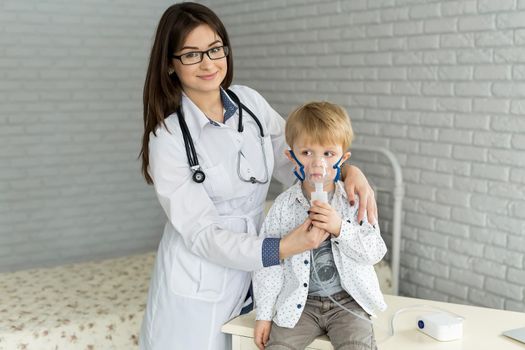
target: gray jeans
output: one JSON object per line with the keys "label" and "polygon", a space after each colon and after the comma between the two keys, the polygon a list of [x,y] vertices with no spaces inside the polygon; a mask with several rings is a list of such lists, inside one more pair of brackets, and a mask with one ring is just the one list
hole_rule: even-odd
{"label": "gray jeans", "polygon": [[[349,313],[333,302],[327,297],[308,297],[303,313],[294,328],[279,327],[273,322],[268,344],[264,350],[303,350],[318,336],[326,334],[329,338],[335,350],[377,350],[372,325],[365,321]],[[369,316],[345,291],[333,294],[332,298],[353,312],[369,318]]]}

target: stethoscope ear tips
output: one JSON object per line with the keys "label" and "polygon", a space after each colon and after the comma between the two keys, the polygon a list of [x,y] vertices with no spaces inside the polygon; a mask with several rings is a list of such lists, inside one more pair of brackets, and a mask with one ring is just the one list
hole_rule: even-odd
{"label": "stethoscope ear tips", "polygon": [[200,183],[204,182],[205,178],[205,175],[203,171],[201,170],[196,170],[193,174],[192,178],[196,183]]}

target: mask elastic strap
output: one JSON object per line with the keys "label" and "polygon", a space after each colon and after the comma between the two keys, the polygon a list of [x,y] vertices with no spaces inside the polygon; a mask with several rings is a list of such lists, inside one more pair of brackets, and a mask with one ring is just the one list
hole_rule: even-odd
{"label": "mask elastic strap", "polygon": [[340,165],[339,165],[342,159],[342,157],[333,165],[333,169],[337,170],[336,171],[336,174],[334,179],[334,183],[335,182],[339,181],[340,177],[341,171]]}
{"label": "mask elastic strap", "polygon": [[295,176],[302,182],[306,179],[305,178],[304,166],[296,157],[293,151],[291,150],[289,150],[290,153],[293,158],[299,166],[300,175],[295,169],[294,172]]}

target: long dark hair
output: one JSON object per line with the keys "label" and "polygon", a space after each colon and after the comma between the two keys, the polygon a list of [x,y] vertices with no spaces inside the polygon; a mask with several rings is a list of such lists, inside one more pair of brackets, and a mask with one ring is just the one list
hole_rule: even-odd
{"label": "long dark hair", "polygon": [[160,123],[164,125],[164,119],[177,110],[181,102],[182,87],[176,73],[169,74],[169,70],[172,60],[171,55],[182,47],[187,36],[191,31],[200,25],[205,24],[209,26],[219,35],[224,45],[229,47],[230,51],[227,57],[227,73],[221,84],[222,88],[229,88],[233,78],[233,62],[230,41],[226,30],[223,24],[216,14],[207,7],[196,3],[186,2],[170,6],[164,13],[159,22],[151,52],[144,86],[143,97],[144,134],[142,140],[142,147],[139,155],[142,159],[142,173],[148,184],[153,184],[153,180],[148,172],[149,160],[149,144],[150,132],[155,135],[155,130]]}

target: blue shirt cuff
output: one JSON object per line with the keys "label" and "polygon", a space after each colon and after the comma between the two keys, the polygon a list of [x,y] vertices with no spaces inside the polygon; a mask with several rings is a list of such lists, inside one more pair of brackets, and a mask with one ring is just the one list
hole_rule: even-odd
{"label": "blue shirt cuff", "polygon": [[262,246],[262,258],[263,266],[266,267],[278,265],[280,264],[279,256],[279,252],[280,238],[264,238]]}

